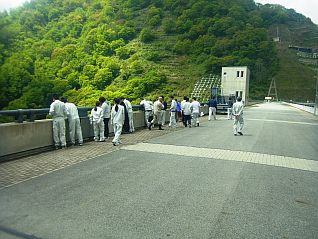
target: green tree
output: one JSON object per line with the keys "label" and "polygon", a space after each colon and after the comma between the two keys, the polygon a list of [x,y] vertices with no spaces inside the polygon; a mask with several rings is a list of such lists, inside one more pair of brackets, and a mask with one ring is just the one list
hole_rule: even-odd
{"label": "green tree", "polygon": [[104,90],[105,87],[111,83],[113,79],[113,75],[111,71],[107,68],[103,68],[98,70],[94,77],[93,84],[96,88],[96,89],[100,90]]}
{"label": "green tree", "polygon": [[148,28],[144,28],[140,33],[140,40],[147,43],[152,41],[156,38],[154,33],[149,29]]}

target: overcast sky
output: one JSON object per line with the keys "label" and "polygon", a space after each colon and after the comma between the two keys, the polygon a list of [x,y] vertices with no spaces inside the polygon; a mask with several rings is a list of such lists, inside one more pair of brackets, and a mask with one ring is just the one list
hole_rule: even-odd
{"label": "overcast sky", "polygon": [[28,0],[0,0],[0,11],[7,10],[9,10],[11,8],[17,7],[21,5]]}
{"label": "overcast sky", "polygon": [[264,4],[268,3],[273,4],[279,4],[289,9],[291,8],[295,10],[295,11],[304,15],[307,17],[311,18],[312,21],[316,24],[318,24],[318,0],[255,0],[255,2],[256,2]]}
{"label": "overcast sky", "polygon": [[[311,18],[311,19],[314,23],[318,24],[318,0],[255,0],[255,2],[258,2],[264,4],[268,3],[275,4],[279,4],[287,8],[293,8],[295,11],[300,13],[306,16]],[[26,0],[0,0],[0,11],[5,9],[9,10],[8,9],[22,5]]]}

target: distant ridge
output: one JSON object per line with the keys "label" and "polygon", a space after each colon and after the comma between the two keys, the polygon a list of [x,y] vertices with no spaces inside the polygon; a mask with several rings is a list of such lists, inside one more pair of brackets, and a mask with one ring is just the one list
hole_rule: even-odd
{"label": "distant ridge", "polygon": [[[286,9],[280,5],[257,4],[251,0],[222,0],[92,0],[34,0],[13,11],[0,13],[0,109],[37,108],[48,107],[53,93],[66,96],[70,101],[82,106],[93,105],[101,94],[110,100],[116,97],[126,96],[137,104],[143,96],[153,99],[160,95],[174,95],[179,98],[191,94],[197,81],[210,74],[220,75],[222,66],[230,66],[247,65],[251,71],[250,88],[250,97],[254,99],[265,99],[273,76],[276,80],[278,97],[285,100],[311,101],[314,99],[315,67],[296,53],[300,50],[290,49],[289,45],[314,49],[318,49],[318,27],[307,18],[291,9]],[[277,37],[278,28],[280,42],[272,42],[273,37]]]}

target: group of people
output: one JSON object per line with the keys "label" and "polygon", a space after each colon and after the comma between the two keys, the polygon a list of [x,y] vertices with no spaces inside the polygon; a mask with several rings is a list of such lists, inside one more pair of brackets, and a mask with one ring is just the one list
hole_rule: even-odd
{"label": "group of people", "polygon": [[[197,100],[195,96],[190,103],[189,97],[185,96],[182,102],[178,102],[174,97],[175,96],[170,96],[170,100],[169,117],[170,117],[169,122],[169,127],[176,128],[177,126],[177,122],[180,118],[185,127],[199,126],[200,104]],[[154,102],[153,102],[144,98],[142,100],[140,103],[142,109],[145,113],[145,121],[148,128],[150,131],[154,126],[155,122],[158,123],[159,130],[163,130],[163,126],[165,122],[165,113],[167,109],[167,104],[163,96],[161,96]]]}
{"label": "group of people", "polygon": [[113,141],[113,145],[115,146],[121,143],[120,138],[122,131],[127,132],[135,132],[133,120],[133,110],[130,101],[125,98],[121,99],[122,98],[116,98],[112,107],[111,103],[106,100],[102,95],[97,102],[96,100],[95,106],[92,110],[90,116],[90,121],[93,126],[94,130],[94,140],[102,142],[109,138],[109,121],[113,126],[115,135]]}
{"label": "group of people", "polygon": [[[122,131],[127,132],[134,132],[133,113],[132,105],[129,100],[118,98],[114,100],[114,104],[112,107],[110,103],[102,95],[97,102],[96,100],[95,106],[91,111],[89,118],[94,131],[94,141],[102,142],[109,138],[109,122],[113,125],[114,131],[114,137],[112,141],[113,145],[115,146],[121,143],[120,138]],[[80,120],[77,107],[72,103],[67,102],[67,99],[63,97],[60,98],[54,93],[52,103],[50,106],[49,114],[52,115],[53,121],[53,138],[56,149],[62,148],[66,148],[65,123],[66,117],[68,120],[71,145],[76,145],[76,138],[79,146],[83,146],[83,140]]]}
{"label": "group of people", "polygon": [[[133,111],[130,101],[124,98],[118,98],[114,100],[114,105],[107,101],[102,95],[97,102],[96,100],[95,106],[91,111],[89,118],[94,130],[94,140],[97,142],[102,142],[109,138],[109,122],[113,125],[114,131],[114,137],[112,141],[114,146],[121,144],[120,136],[123,130],[128,133],[134,132]],[[77,139],[79,147],[83,145],[83,140],[81,126],[77,108],[73,103],[67,102],[67,98],[62,97],[60,101],[56,93],[53,97],[53,103],[51,104],[49,113],[53,118],[53,138],[56,149],[62,148],[66,148],[65,125],[65,118],[67,118],[69,123],[69,129],[71,145],[75,145]],[[169,127],[176,128],[180,118],[185,128],[186,127],[199,126],[200,104],[194,96],[190,102],[189,97],[185,96],[182,102],[178,102],[173,96],[170,96],[169,121]],[[165,115],[168,105],[163,96],[161,96],[154,102],[143,98],[140,104],[141,108],[144,112],[146,126],[150,131],[154,126],[157,122],[159,130],[163,130],[163,126],[165,122]],[[230,120],[234,115],[234,121],[233,128],[235,136],[239,135],[243,135],[242,130],[244,125],[243,114],[243,105],[241,97],[238,97],[236,103],[233,104],[232,99],[229,100],[228,117]],[[212,116],[216,120],[217,101],[214,95],[208,103],[209,109],[209,113],[208,120],[210,121]]]}
{"label": "group of people", "polygon": [[80,120],[78,113],[77,107],[72,103],[67,102],[66,98],[62,97],[59,101],[59,97],[55,94],[53,96],[53,102],[50,106],[49,114],[53,116],[53,138],[56,149],[62,148],[66,148],[65,124],[65,119],[67,118],[69,123],[69,127],[70,139],[72,145],[75,145],[75,138],[77,137],[79,146],[83,146],[83,140],[81,127]]}

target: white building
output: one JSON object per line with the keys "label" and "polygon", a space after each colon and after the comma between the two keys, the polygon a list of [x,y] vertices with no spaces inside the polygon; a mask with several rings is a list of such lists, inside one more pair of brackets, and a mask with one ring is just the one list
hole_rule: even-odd
{"label": "white building", "polygon": [[273,40],[275,42],[280,42],[280,40],[281,42],[280,37],[274,37]]}
{"label": "white building", "polygon": [[238,96],[242,97],[242,99],[246,104],[249,94],[249,86],[250,72],[247,66],[239,66],[237,67],[222,67],[222,75],[221,79],[222,85],[222,95],[227,96],[234,96],[237,98]]}

